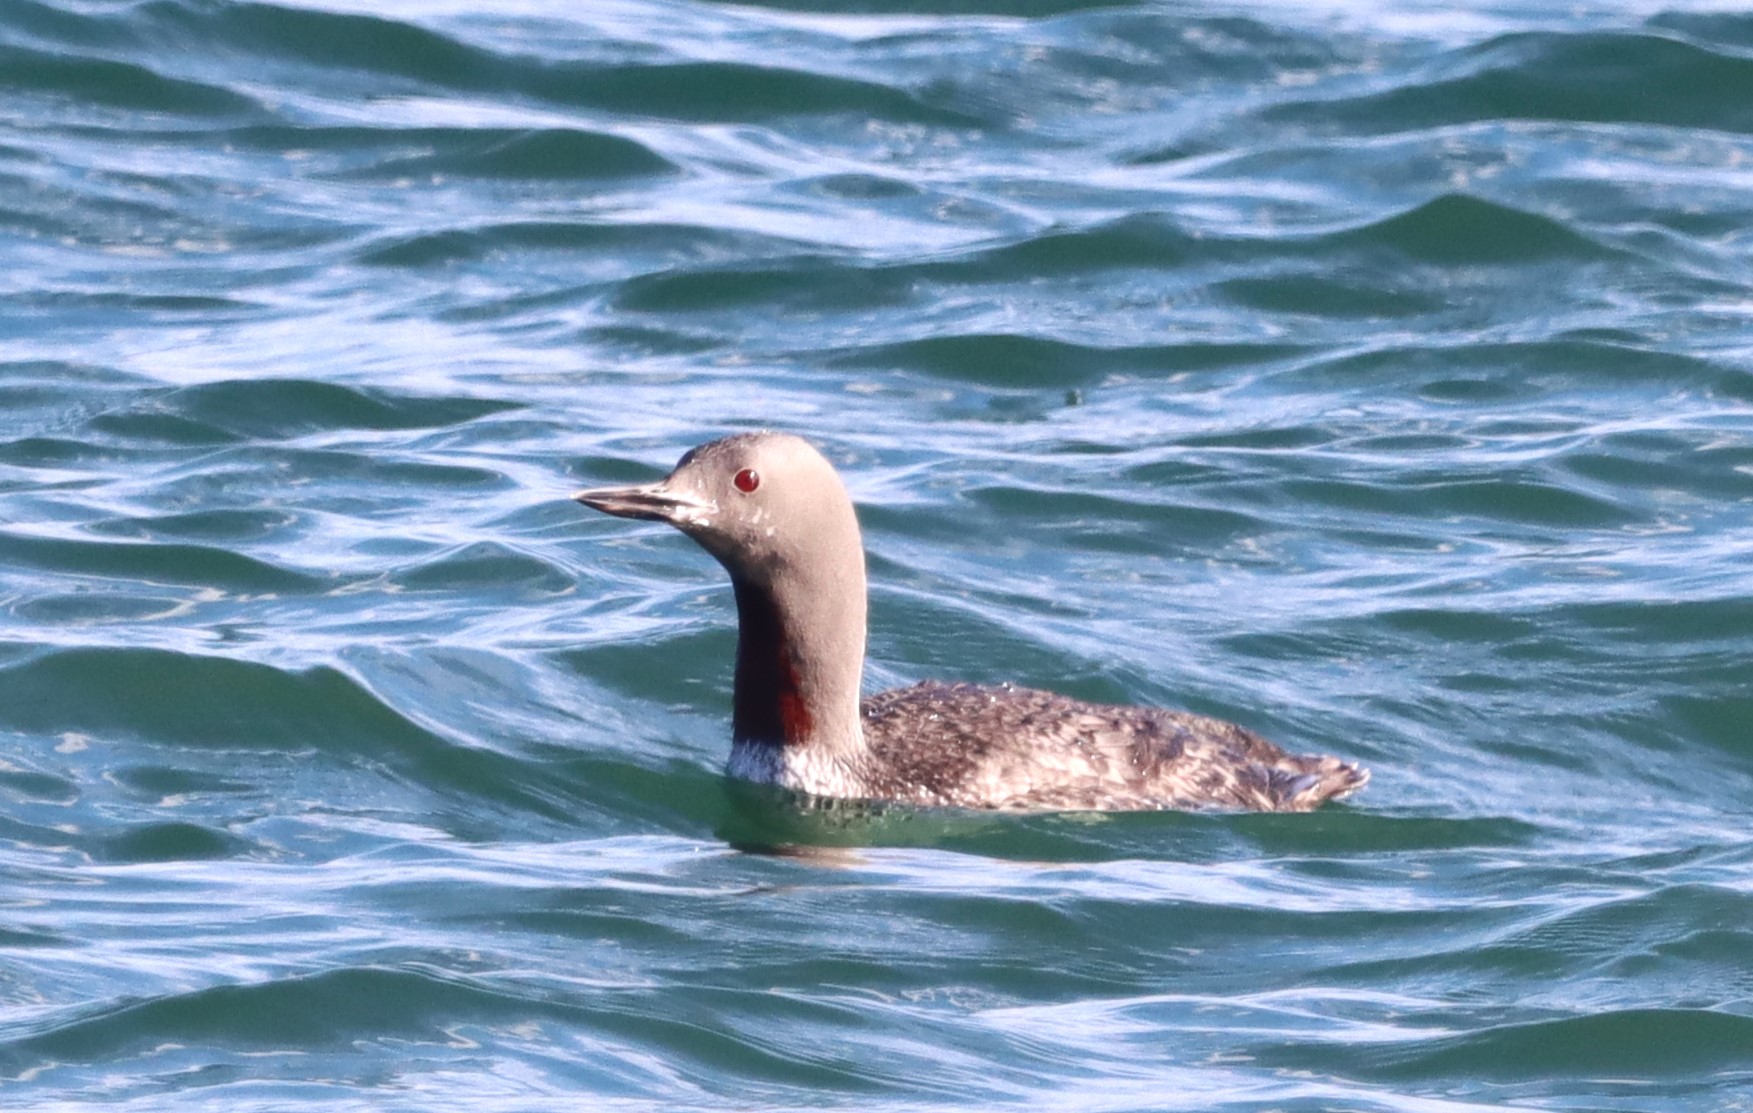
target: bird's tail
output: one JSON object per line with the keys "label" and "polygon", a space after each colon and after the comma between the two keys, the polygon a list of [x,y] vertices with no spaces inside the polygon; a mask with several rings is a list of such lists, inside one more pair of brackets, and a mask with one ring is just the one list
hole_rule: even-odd
{"label": "bird's tail", "polygon": [[1331,757],[1297,758],[1293,767],[1274,770],[1274,786],[1280,811],[1309,811],[1328,801],[1348,796],[1364,788],[1370,780],[1369,769]]}

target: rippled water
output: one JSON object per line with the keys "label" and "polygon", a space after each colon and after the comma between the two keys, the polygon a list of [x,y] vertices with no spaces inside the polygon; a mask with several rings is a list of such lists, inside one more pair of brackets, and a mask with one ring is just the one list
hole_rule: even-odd
{"label": "rippled water", "polygon": [[[1753,17],[1632,5],[1320,6],[865,1],[835,15],[795,0],[748,6],[630,0],[577,4],[0,0],[0,1093],[7,1109],[879,1108],[1736,1110],[1753,1103]],[[652,477],[700,439],[760,425],[808,433],[840,464],[860,504],[873,573],[872,689],[924,677],[1021,681],[1092,698],[1183,705],[1373,767],[1366,794],[1315,815],[990,816],[902,814],[824,827],[723,783],[734,612],[721,572],[677,534],[589,514],[563,498],[573,486]]]}

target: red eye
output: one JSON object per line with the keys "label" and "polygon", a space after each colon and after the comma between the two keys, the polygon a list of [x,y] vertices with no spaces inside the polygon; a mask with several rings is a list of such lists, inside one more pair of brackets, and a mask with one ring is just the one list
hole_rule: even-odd
{"label": "red eye", "polygon": [[746,468],[736,473],[733,479],[734,485],[741,491],[745,493],[752,493],[760,486],[760,476],[754,469]]}

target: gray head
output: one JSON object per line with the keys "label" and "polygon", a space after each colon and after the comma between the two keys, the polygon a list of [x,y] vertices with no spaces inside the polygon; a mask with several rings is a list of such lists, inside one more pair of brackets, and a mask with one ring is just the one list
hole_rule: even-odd
{"label": "gray head", "polygon": [[850,498],[832,465],[807,441],[787,433],[760,432],[735,435],[701,445],[687,452],[665,479],[650,485],[583,490],[573,496],[578,502],[616,516],[664,521],[688,535],[720,561],[733,576],[767,586],[781,566],[812,564],[825,569],[856,553],[862,567],[862,546]]}
{"label": "gray head", "polygon": [[728,570],[736,590],[739,618],[736,706],[738,742],[841,747],[858,745],[858,699],[865,640],[866,599],[862,542],[851,500],[832,465],[804,439],[788,434],[765,432],[736,435],[702,445],[685,454],[667,477],[649,485],[584,490],[572,496],[585,505],[618,516],[667,522],[696,541]]}

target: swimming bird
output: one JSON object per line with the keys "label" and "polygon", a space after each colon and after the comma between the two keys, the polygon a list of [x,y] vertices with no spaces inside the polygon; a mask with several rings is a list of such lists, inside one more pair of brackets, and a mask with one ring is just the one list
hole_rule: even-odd
{"label": "swimming bird", "polygon": [[694,540],[729,571],[738,613],[729,775],[818,797],[1016,811],[1226,808],[1301,812],[1364,787],[1368,770],[1333,757],[1291,755],[1253,732],[1228,722],[1159,707],[1094,704],[1030,688],[927,681],[860,700],[868,614],[864,550],[853,503],[832,464],[802,437],[761,431],[714,440],[688,451],[666,478],[647,485],[588,489],[572,498],[610,515],[666,522]]}

